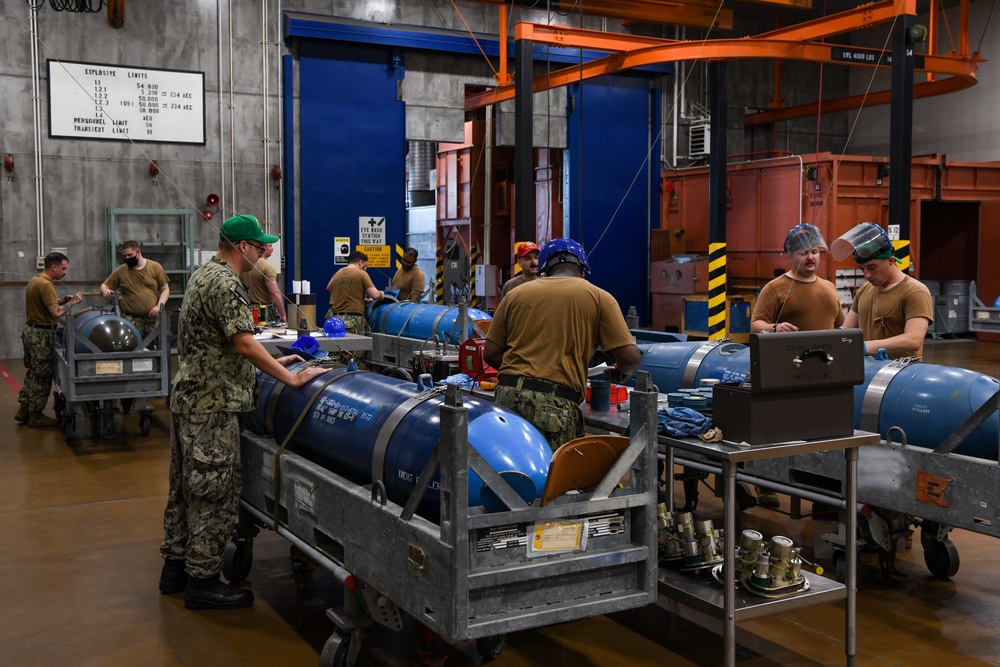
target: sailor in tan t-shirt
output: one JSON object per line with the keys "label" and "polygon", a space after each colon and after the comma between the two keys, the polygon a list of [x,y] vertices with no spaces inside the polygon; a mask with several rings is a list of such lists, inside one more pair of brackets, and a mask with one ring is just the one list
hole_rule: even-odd
{"label": "sailor in tan t-shirt", "polygon": [[538,260],[540,249],[534,242],[520,242],[515,245],[515,261],[522,271],[503,285],[500,296],[500,301],[514,289],[523,284],[535,280],[538,276],[539,269]]}
{"label": "sailor in tan t-shirt", "polygon": [[122,316],[136,326],[143,338],[156,329],[160,312],[170,295],[169,280],[161,264],[143,257],[139,243],[133,240],[123,242],[121,252],[124,263],[115,269],[101,285],[100,289],[105,298],[111,299],[115,290],[119,290],[121,297],[120,307]]}
{"label": "sailor in tan t-shirt", "polygon": [[57,320],[68,312],[65,306],[82,302],[81,292],[58,299],[55,290],[55,281],[61,280],[68,272],[68,258],[62,253],[54,252],[44,257],[44,269],[27,283],[25,295],[26,323],[21,335],[26,373],[18,397],[19,409],[15,416],[16,420],[31,427],[57,426],[61,422],[42,413],[51,393],[54,372],[54,337]]}
{"label": "sailor in tan t-shirt", "polygon": [[423,295],[425,288],[425,276],[421,270],[416,264],[418,257],[418,251],[411,247],[406,249],[400,261],[401,266],[394,275],[391,281],[392,288],[398,290],[398,301],[404,301],[419,302]]}
{"label": "sailor in tan t-shirt", "polygon": [[820,330],[837,328],[843,324],[845,316],[839,302],[839,296],[833,284],[817,275],[820,261],[827,245],[820,230],[815,226],[807,223],[795,226],[789,231],[784,243],[784,250],[790,256],[791,265],[789,270],[763,287],[757,299],[751,320],[752,333]]}
{"label": "sailor in tan t-shirt", "polygon": [[257,261],[252,269],[240,275],[240,280],[247,288],[252,305],[268,304],[268,311],[275,311],[267,317],[268,321],[273,320],[276,315],[282,323],[287,322],[287,318],[283,295],[277,285],[277,271],[268,259],[273,253],[273,244],[264,244],[265,249],[262,257]]}
{"label": "sailor in tan t-shirt", "polygon": [[583,421],[579,405],[585,394],[589,361],[598,347],[615,358],[617,374],[628,376],[639,367],[641,354],[613,296],[583,278],[590,269],[583,247],[571,239],[559,238],[548,243],[542,248],[539,259],[540,269],[547,276],[525,284],[508,295],[499,305],[487,335],[484,353],[484,360],[499,371],[495,397],[496,403],[512,410],[531,422],[546,438],[553,450],[570,440],[583,435]]}

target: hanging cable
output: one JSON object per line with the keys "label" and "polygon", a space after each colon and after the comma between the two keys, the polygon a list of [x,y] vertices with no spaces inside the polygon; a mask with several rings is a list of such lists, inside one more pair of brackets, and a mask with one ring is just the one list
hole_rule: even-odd
{"label": "hanging cable", "polygon": [[[663,128],[661,123],[658,134],[650,143],[646,155],[636,171],[631,183],[595,244],[589,250],[590,254],[595,251],[611,227],[617,215],[634,186],[650,158],[654,146],[662,139]],[[717,23],[719,15],[725,3],[720,2],[709,28],[701,41],[699,49],[699,57],[694,58],[681,86],[682,90],[692,75],[694,70],[693,65],[700,61],[700,50],[705,48],[714,27]],[[680,93],[678,92],[672,101],[670,109],[667,110],[666,115],[670,114],[676,106]],[[581,238],[580,243],[586,248]],[[580,123],[582,127],[582,114]],[[581,57],[581,69],[582,67],[582,55]]]}
{"label": "hanging cable", "polygon": [[452,5],[462,22],[471,37],[482,55],[493,72],[494,77],[498,77],[499,72],[490,62],[478,40],[459,9],[454,0],[450,0]]}
{"label": "hanging cable", "polygon": [[957,49],[954,38],[951,31],[949,22],[947,17],[947,13],[943,7],[939,7],[939,11],[942,19],[943,19],[950,44],[951,44],[951,51],[957,53]]}
{"label": "hanging cable", "polygon": [[992,7],[991,7],[989,15],[984,26],[982,35],[979,43],[976,50],[976,54],[981,52],[982,45],[988,30],[991,21],[993,17],[994,13],[996,9],[998,0],[994,0]]}

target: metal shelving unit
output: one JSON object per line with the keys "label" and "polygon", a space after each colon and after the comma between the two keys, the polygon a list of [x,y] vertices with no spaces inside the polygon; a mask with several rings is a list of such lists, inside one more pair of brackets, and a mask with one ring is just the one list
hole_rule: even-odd
{"label": "metal shelving unit", "polygon": [[[107,247],[107,276],[116,268],[121,242],[131,239],[138,241],[143,249],[143,254],[161,264],[171,281],[171,299],[181,299],[186,288],[188,279],[196,266],[194,243],[194,222],[197,212],[192,209],[150,209],[116,208],[109,205],[106,209]],[[146,252],[154,248],[155,252]],[[179,283],[174,281],[179,277]]]}
{"label": "metal shelving unit", "polygon": [[[671,599],[720,618],[724,626],[724,664],[729,667],[735,666],[735,626],[737,621],[824,602],[846,599],[845,638],[846,663],[853,666],[856,652],[856,581],[857,541],[856,512],[850,510],[857,505],[857,465],[858,447],[879,444],[879,434],[855,431],[854,436],[747,447],[728,442],[706,443],[694,438],[674,438],[660,435],[659,442],[665,447],[667,470],[673,470],[674,449],[720,463],[723,480],[724,536],[736,535],[736,515],[739,510],[736,489],[737,465],[742,462],[823,451],[844,450],[846,473],[845,498],[849,511],[846,512],[845,583],[841,584],[809,573],[804,573],[810,583],[810,591],[779,599],[770,599],[738,594],[734,577],[726,577],[721,594],[717,587],[698,583],[660,568],[660,593]],[[723,572],[735,572],[735,540],[726,540]]]}

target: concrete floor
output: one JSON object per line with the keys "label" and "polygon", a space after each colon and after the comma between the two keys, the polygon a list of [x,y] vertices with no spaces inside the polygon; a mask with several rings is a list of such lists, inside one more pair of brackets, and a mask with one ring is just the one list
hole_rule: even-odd
{"label": "concrete floor", "polygon": [[[323,612],[336,602],[337,588],[329,574],[317,569],[311,589],[300,597],[293,582],[287,542],[268,532],[256,540],[250,582],[258,598],[253,608],[231,612],[185,611],[182,596],[162,596],[157,591],[162,512],[167,491],[168,413],[159,398],[150,436],[141,437],[136,416],[119,417],[119,434],[111,440],[91,436],[85,423],[69,445],[57,429],[31,429],[15,424],[16,390],[24,374],[20,360],[4,360],[6,383],[0,387],[0,423],[7,434],[0,442],[0,662],[5,667],[211,665],[316,665],[323,645],[333,628]],[[920,548],[900,554],[898,565],[910,574],[907,580],[892,588],[881,582],[874,554],[862,554],[859,573],[857,665],[1000,665],[1000,571],[994,539],[964,531],[952,532],[962,567],[950,582],[929,577]],[[534,666],[721,665],[721,624],[684,608],[651,608],[509,635],[497,667]],[[738,665],[843,665],[843,603],[816,606],[741,623],[737,629]],[[1000,377],[1000,345],[961,340],[927,342],[925,361],[962,366]],[[363,662],[369,665],[413,665],[416,654],[411,626],[400,633],[376,632],[366,641]],[[756,507],[743,515],[744,522],[767,534],[787,534],[811,556],[814,523]],[[445,648],[448,665],[477,665],[472,644]],[[699,515],[721,521],[721,508],[703,491]]]}

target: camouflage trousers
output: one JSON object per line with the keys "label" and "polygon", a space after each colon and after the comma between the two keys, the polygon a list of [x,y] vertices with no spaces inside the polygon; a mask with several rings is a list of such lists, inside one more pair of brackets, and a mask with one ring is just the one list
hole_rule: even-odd
{"label": "camouflage trousers", "polygon": [[123,311],[120,316],[133,324],[138,330],[142,339],[143,339],[151,333],[158,330],[159,324],[159,319],[125,312]]}
{"label": "camouflage trousers", "polygon": [[566,442],[584,435],[583,418],[579,405],[570,400],[556,396],[551,392],[542,392],[501,385],[495,388],[495,402],[499,405],[506,407],[524,418],[535,426],[547,440],[553,451]]}
{"label": "camouflage trousers", "polygon": [[239,499],[242,487],[241,466],[239,447],[240,437],[237,413],[172,414],[168,501],[164,513],[164,540],[160,548],[162,557],[186,561],[186,572],[194,578],[208,578],[222,571],[225,547],[233,535],[237,523]]}
{"label": "camouflage trousers", "polygon": [[40,412],[45,408],[51,391],[54,373],[54,330],[26,326],[23,330],[21,336],[23,348],[23,362],[26,368],[25,378],[18,398],[19,404],[25,404],[30,412]]}
{"label": "camouflage trousers", "polygon": [[[324,319],[324,322],[332,317],[336,316],[344,322],[347,333],[359,335],[368,335],[366,319],[362,316],[345,314],[335,315],[331,307],[327,312]],[[366,359],[366,352],[362,351],[356,351],[352,353],[356,363],[360,369],[367,368]]]}

